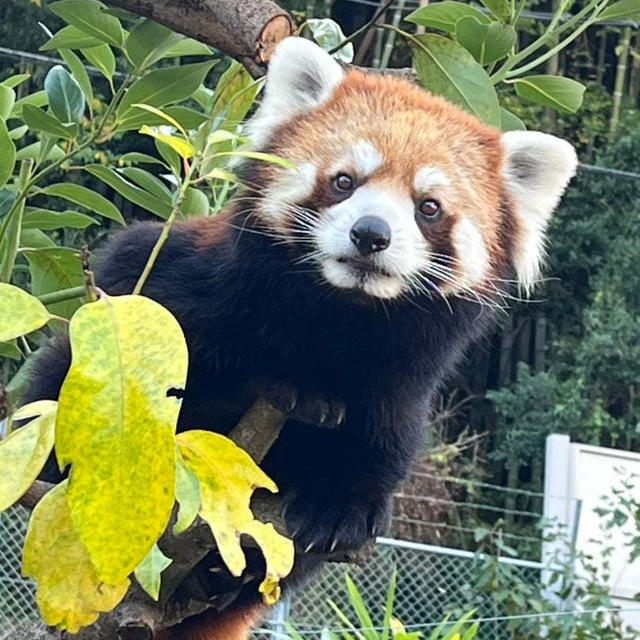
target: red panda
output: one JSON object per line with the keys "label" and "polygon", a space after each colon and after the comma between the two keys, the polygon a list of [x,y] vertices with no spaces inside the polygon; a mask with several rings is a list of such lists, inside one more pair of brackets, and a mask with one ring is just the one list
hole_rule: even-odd
{"label": "red panda", "polygon": [[[249,161],[243,170],[246,187],[219,217],[191,219],[174,227],[142,292],[168,307],[181,322],[192,355],[178,429],[209,426],[226,432],[258,393],[290,414],[282,433],[263,465],[280,487],[286,506],[286,522],[300,552],[292,580],[296,581],[314,567],[313,552],[353,548],[384,531],[388,521],[390,497],[422,444],[435,393],[474,339],[486,332],[505,297],[514,289],[529,291],[538,279],[548,220],[577,166],[571,145],[547,134],[522,131],[502,133],[481,123],[476,117],[403,80],[344,68],[319,47],[298,37],[280,43],[269,67],[263,101],[248,128],[255,148],[290,159],[292,167]],[[133,224],[108,242],[96,274],[98,285],[111,294],[130,293],[160,232],[160,224]],[[170,637],[195,640],[242,640],[261,612],[255,581],[233,583],[230,605],[220,615],[186,623]],[[68,366],[68,342],[61,339],[42,349],[35,362],[27,400],[56,397]],[[205,562],[198,597],[220,594]]]}

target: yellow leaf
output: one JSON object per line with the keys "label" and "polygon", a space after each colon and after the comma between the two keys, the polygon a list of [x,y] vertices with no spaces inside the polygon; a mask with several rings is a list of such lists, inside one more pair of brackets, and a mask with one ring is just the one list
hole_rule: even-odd
{"label": "yellow leaf", "polygon": [[109,585],[99,579],[88,554],[72,524],[67,498],[68,483],[65,481],[46,494],[33,510],[25,540],[23,556],[23,573],[27,576],[34,578],[37,584],[37,601],[44,621],[49,625],[56,625],[73,633],[95,621],[100,612],[110,611],[122,600],[129,586],[128,578],[116,585]]}
{"label": "yellow leaf", "polygon": [[177,435],[177,441],[186,463],[198,477],[201,490],[201,501],[200,516],[210,525],[222,558],[232,574],[239,577],[246,565],[246,560],[240,544],[240,534],[248,534],[254,539],[263,552],[266,562],[266,576],[260,587],[266,602],[273,603],[279,596],[278,581],[292,570],[294,556],[294,549],[292,541],[278,533],[272,525],[255,520],[250,508],[250,501],[253,491],[258,488],[265,488],[273,492],[277,492],[277,487],[255,463],[248,454],[225,436],[207,431],[193,430]]}
{"label": "yellow leaf", "polygon": [[231,172],[224,169],[219,168],[215,168],[210,171],[203,177],[208,180],[218,179],[224,181],[237,182],[238,180],[235,174]]}
{"label": "yellow leaf", "polygon": [[178,130],[186,138],[188,138],[187,134],[185,130],[179,122],[174,118],[168,114],[153,106],[140,103],[135,103],[137,104],[132,104],[132,107],[136,107],[150,112],[157,116],[162,118],[168,122]]}
{"label": "yellow leaf", "polygon": [[0,307],[2,311],[0,315],[0,342],[5,342],[36,330],[45,325],[52,317],[39,300],[22,289],[6,283],[0,283]]}
{"label": "yellow leaf", "polygon": [[168,145],[182,157],[187,158],[193,156],[195,151],[193,145],[187,140],[175,136],[164,134],[144,124],[139,131],[142,134],[149,135]]}
{"label": "yellow leaf", "polygon": [[163,532],[169,519],[175,496],[175,427],[180,407],[179,399],[166,394],[172,388],[184,388],[187,369],[187,349],[183,334],[175,318],[162,306],[143,296],[105,297],[97,302],[81,307],[72,318],[70,328],[72,363],[60,393],[56,433],[56,451],[61,465],[72,463],[68,498],[74,524],[101,578],[111,584],[118,584],[139,565]]}
{"label": "yellow leaf", "polygon": [[24,406],[13,415],[12,420],[19,420],[33,418],[27,425],[15,430],[5,439],[0,441],[0,508],[0,512],[6,509],[17,501],[33,483],[42,469],[53,447],[54,441],[54,429],[57,403],[53,401],[41,401]]}

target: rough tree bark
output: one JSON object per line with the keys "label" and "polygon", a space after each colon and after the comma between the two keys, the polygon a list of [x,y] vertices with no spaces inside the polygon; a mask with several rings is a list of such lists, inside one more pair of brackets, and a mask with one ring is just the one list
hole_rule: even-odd
{"label": "rough tree bark", "polygon": [[255,78],[263,75],[270,56],[278,42],[293,33],[294,27],[293,22],[288,13],[270,0],[105,0],[106,3],[152,19],[176,31],[210,45],[241,62]]}

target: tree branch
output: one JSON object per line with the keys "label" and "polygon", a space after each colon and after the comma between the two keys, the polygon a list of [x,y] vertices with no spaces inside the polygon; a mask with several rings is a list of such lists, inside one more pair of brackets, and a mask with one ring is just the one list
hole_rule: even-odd
{"label": "tree branch", "polygon": [[288,13],[270,0],[253,0],[249,1],[227,0],[105,0],[106,3],[152,19],[178,32],[194,38],[217,49],[241,62],[255,78],[264,75],[266,65],[278,42],[294,32],[293,22]]}

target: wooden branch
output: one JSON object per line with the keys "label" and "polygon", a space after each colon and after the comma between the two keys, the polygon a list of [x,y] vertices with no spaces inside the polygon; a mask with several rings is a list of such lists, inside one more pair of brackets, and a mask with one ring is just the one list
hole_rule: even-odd
{"label": "wooden branch", "polygon": [[174,30],[207,44],[240,61],[254,77],[262,76],[275,47],[279,41],[292,34],[294,30],[294,24],[288,13],[270,0],[104,0],[107,4],[119,7],[138,15],[150,18]]}

